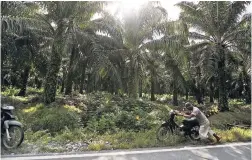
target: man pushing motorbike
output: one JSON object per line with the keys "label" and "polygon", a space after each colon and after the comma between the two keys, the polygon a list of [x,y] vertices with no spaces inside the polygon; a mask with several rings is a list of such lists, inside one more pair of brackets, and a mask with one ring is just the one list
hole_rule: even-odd
{"label": "man pushing motorbike", "polygon": [[193,106],[191,103],[187,102],[185,105],[186,109],[187,109],[192,112],[188,115],[187,115],[184,113],[180,113],[179,111],[175,111],[177,115],[184,116],[185,118],[189,118],[196,117],[197,121],[198,120],[200,127],[199,131],[199,135],[202,140],[209,139],[211,141],[212,141],[208,135],[209,134],[215,137],[217,141],[218,142],[219,142],[221,138],[215,133],[211,130],[210,125],[210,123],[206,116],[199,110],[199,108]]}

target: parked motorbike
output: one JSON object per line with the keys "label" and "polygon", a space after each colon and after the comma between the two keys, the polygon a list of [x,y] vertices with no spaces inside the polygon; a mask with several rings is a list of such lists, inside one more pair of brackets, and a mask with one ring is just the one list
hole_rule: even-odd
{"label": "parked motorbike", "polygon": [[15,116],[13,114],[14,107],[12,106],[1,106],[1,141],[4,148],[8,149],[12,149],[17,147],[20,146],[23,141],[24,137],[24,130],[23,132],[22,124],[16,120]]}
{"label": "parked motorbike", "polygon": [[187,137],[188,137],[193,140],[199,140],[199,129],[200,127],[198,122],[196,118],[189,119],[185,119],[183,120],[181,125],[179,126],[174,120],[176,114],[174,110],[171,110],[169,114],[169,119],[160,126],[157,131],[156,135],[158,140],[160,141],[164,141],[168,136],[173,135],[181,135]]}

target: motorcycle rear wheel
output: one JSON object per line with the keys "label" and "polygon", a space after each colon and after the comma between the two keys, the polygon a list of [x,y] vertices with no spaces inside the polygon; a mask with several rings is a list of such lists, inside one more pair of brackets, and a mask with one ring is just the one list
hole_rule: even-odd
{"label": "motorcycle rear wheel", "polygon": [[9,126],[9,134],[11,138],[9,139],[11,140],[8,140],[6,132],[2,135],[2,144],[5,149],[9,149],[18,148],[16,147],[20,146],[24,139],[24,132],[22,128],[20,126],[12,125],[13,126]]}
{"label": "motorcycle rear wheel", "polygon": [[196,126],[192,128],[190,134],[189,135],[190,139],[196,141],[200,140],[199,131],[199,126]]}

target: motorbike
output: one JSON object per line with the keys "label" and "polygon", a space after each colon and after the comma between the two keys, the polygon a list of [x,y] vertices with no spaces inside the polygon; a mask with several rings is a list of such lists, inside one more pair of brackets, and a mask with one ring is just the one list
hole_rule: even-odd
{"label": "motorbike", "polygon": [[2,146],[6,149],[11,149],[16,148],[19,146],[20,146],[24,139],[24,131],[20,122],[16,120],[15,116],[13,114],[14,107],[12,106],[1,106],[1,138]]}
{"label": "motorbike", "polygon": [[169,119],[163,123],[162,124],[158,129],[156,133],[157,139],[160,141],[164,141],[168,136],[173,135],[179,135],[187,137],[185,138],[189,137],[190,139],[195,141],[200,139],[199,134],[199,129],[200,127],[198,122],[196,118],[186,119],[183,120],[181,125],[178,125],[174,120],[176,115],[177,115],[175,111],[173,110],[172,109],[169,113]]}

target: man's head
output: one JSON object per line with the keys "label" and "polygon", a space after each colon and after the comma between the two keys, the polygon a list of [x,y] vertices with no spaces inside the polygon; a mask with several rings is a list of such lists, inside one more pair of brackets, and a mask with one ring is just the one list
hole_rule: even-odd
{"label": "man's head", "polygon": [[191,110],[193,110],[193,105],[189,102],[188,101],[185,105],[186,109]]}

